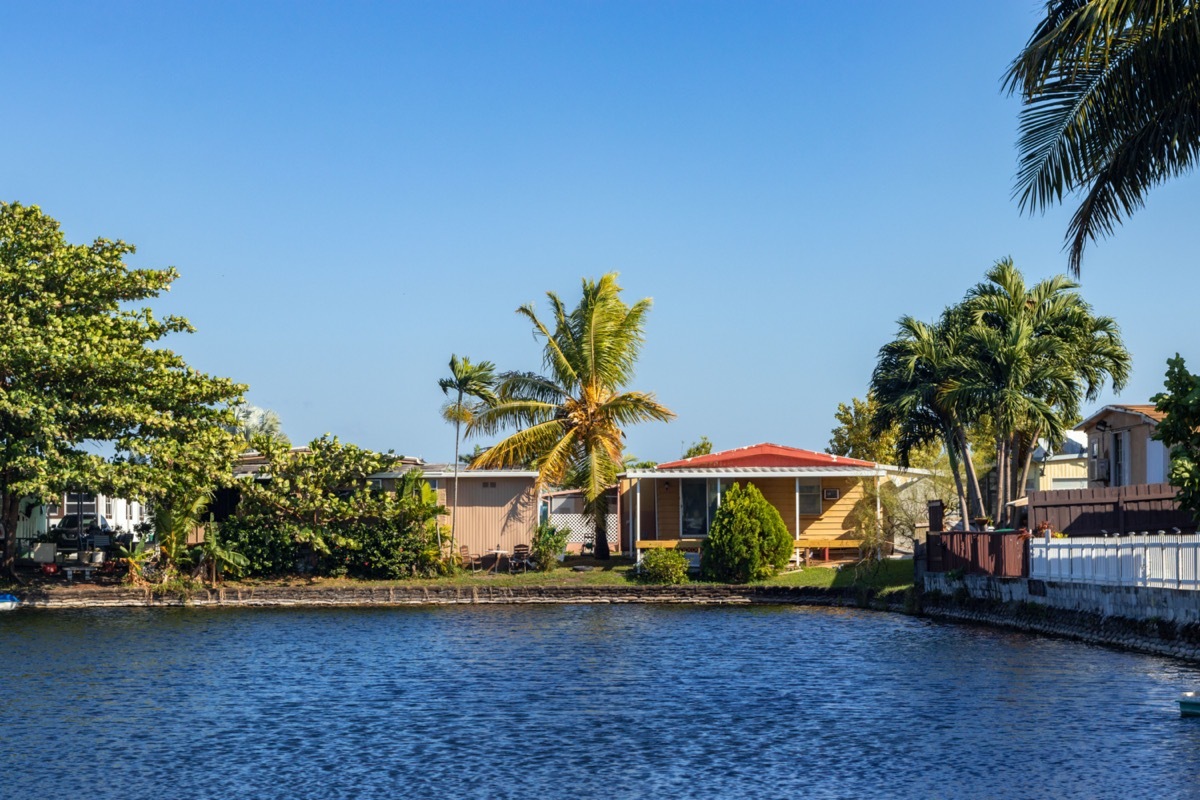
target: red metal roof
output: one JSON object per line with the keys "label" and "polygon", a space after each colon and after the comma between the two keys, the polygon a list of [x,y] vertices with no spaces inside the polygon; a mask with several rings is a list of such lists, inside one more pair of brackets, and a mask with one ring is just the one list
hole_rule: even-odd
{"label": "red metal roof", "polygon": [[857,467],[875,467],[876,463],[769,443],[762,443],[746,447],[660,464],[655,467],[660,470],[671,469],[713,467],[830,467],[834,466]]}

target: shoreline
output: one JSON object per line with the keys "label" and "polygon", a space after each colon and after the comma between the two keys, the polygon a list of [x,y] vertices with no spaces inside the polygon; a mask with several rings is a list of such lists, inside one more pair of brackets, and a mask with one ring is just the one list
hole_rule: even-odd
{"label": "shoreline", "polygon": [[926,595],[917,604],[879,599],[873,592],[865,593],[846,588],[697,585],[604,586],[392,586],[388,587],[300,586],[221,587],[182,594],[123,587],[86,587],[18,592],[22,610],[69,610],[103,608],[361,608],[476,605],[644,604],[737,606],[758,605],[788,605],[859,609],[902,614],[950,624],[979,626],[1071,640],[1102,647],[1178,659],[1200,665],[1200,641],[1177,630],[1120,617],[1032,608],[1023,604],[987,603],[960,604]]}

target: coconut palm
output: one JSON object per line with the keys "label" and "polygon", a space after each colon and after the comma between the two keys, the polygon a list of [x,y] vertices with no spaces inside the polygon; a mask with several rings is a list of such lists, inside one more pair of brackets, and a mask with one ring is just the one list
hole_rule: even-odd
{"label": "coconut palm", "polygon": [[[455,537],[456,523],[456,510],[459,487],[460,447],[462,426],[471,424],[481,404],[494,403],[496,399],[493,389],[495,378],[495,365],[487,360],[474,365],[467,356],[460,360],[452,353],[449,364],[451,376],[437,381],[443,393],[454,398],[443,406],[442,418],[455,426],[454,490],[451,506],[451,538]],[[439,530],[437,536],[439,552],[442,544]]]}
{"label": "coconut palm", "polygon": [[282,429],[280,417],[273,410],[265,409],[244,402],[238,404],[234,409],[236,423],[230,431],[243,441],[246,449],[254,448],[254,441],[262,436],[290,447],[290,441]]}
{"label": "coconut palm", "polygon": [[595,281],[584,279],[580,304],[569,312],[555,292],[547,292],[553,316],[553,330],[540,320],[531,304],[517,310],[533,324],[535,335],[544,338],[544,376],[531,373],[508,373],[501,378],[498,403],[482,410],[467,430],[491,433],[514,427],[518,429],[477,457],[475,466],[496,467],[530,464],[539,472],[538,485],[558,485],[581,489],[595,528],[595,553],[598,558],[609,557],[606,523],[607,493],[621,469],[624,440],[623,426],[648,421],[668,421],[676,415],[647,393],[627,391],[644,338],[643,325],[652,301],[644,299],[629,307],[621,300],[615,272]]}
{"label": "coconut palm", "polygon": [[1071,221],[1066,240],[1071,271],[1078,276],[1085,242],[1111,233],[1117,223],[1143,205],[1150,188],[1190,170],[1200,152],[1200,12],[1196,0],[1048,0],[1044,17],[1006,75],[1006,89],[1023,97],[1019,144],[1020,164],[1015,192],[1024,210],[1037,212],[1062,201],[1064,194],[1082,193],[1082,200]]}

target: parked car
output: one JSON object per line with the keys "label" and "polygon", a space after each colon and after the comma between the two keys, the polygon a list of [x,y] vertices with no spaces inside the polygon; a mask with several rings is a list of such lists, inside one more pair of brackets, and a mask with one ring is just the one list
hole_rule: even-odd
{"label": "parked car", "polygon": [[[79,547],[81,540],[89,540],[97,534],[112,536],[113,529],[108,520],[102,515],[86,514],[82,515],[66,514],[52,530],[59,545],[66,547]],[[92,542],[86,541],[89,546]]]}

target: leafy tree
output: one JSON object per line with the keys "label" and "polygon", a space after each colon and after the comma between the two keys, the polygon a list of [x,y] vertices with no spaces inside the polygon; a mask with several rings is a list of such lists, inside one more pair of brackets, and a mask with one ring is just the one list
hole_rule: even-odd
{"label": "leafy tree", "polygon": [[651,469],[657,466],[658,462],[653,460],[643,460],[633,454],[625,454],[622,460],[622,468],[626,470],[647,469]]}
{"label": "leafy tree", "polygon": [[1154,438],[1161,440],[1171,451],[1170,484],[1178,489],[1177,496],[1180,507],[1191,512],[1195,519],[1200,520],[1200,378],[1187,370],[1184,359],[1178,353],[1169,360],[1165,383],[1166,391],[1152,397],[1157,409],[1166,414],[1155,428]]}
{"label": "leafy tree", "polygon": [[1064,193],[1081,193],[1083,198],[1071,221],[1067,236],[1071,272],[1078,276],[1085,242],[1110,234],[1118,223],[1143,205],[1149,189],[1191,170],[1200,148],[1200,14],[1193,0],[1048,0],[1045,15],[1010,68],[1006,83],[1008,90],[1020,94],[1024,102],[1018,147],[1020,160],[1016,191],[1023,209],[1037,212],[1062,201]]}
{"label": "leafy tree", "polygon": [[[444,394],[454,397],[442,409],[443,419],[453,424],[455,429],[454,488],[451,509],[451,538],[454,539],[456,531],[456,511],[459,485],[459,451],[462,426],[471,424],[479,410],[488,404],[495,404],[496,398],[493,389],[495,378],[495,366],[490,360],[474,364],[465,356],[461,361],[453,353],[449,362],[451,377],[438,380]],[[473,398],[475,402],[467,402],[468,398]]]}
{"label": "leafy tree", "polygon": [[872,429],[872,422],[877,411],[878,404],[869,393],[866,401],[853,397],[850,404],[839,403],[835,416],[838,424],[833,430],[826,453],[884,464],[897,464],[897,426],[895,422],[876,434]]}
{"label": "leafy tree", "polygon": [[539,473],[539,485],[559,485],[583,490],[586,508],[594,521],[596,557],[609,558],[606,518],[608,507],[606,492],[614,483],[621,468],[624,442],[623,426],[651,420],[669,421],[675,414],[657,402],[652,394],[623,390],[632,379],[643,340],[643,322],[652,302],[646,298],[629,307],[621,300],[615,272],[595,281],[584,279],[580,304],[569,312],[556,294],[547,292],[553,315],[553,331],[538,318],[531,304],[517,310],[532,323],[536,334],[545,340],[544,366],[548,374],[508,373],[500,380],[498,403],[481,411],[467,430],[493,433],[510,426],[518,429],[478,457],[475,466],[500,468],[531,463]]}
{"label": "leafy tree", "polygon": [[713,450],[713,446],[711,442],[707,437],[702,435],[699,441],[692,443],[683,454],[682,458],[686,459],[711,454]]}
{"label": "leafy tree", "polygon": [[[167,335],[192,331],[186,319],[170,316],[159,318],[137,305],[167,290],[178,275],[173,269],[130,269],[123,259],[135,249],[125,242],[99,239],[88,245],[68,244],[57,222],[34,207],[0,202],[0,526],[10,534],[15,528],[23,496],[49,500],[67,487],[78,486],[126,497],[153,498],[205,489],[226,480],[240,447],[226,428],[234,423],[231,407],[245,387],[195,371],[161,342]],[[14,537],[6,537],[5,565],[12,565]],[[106,446],[116,455],[110,459],[96,453]]]}
{"label": "leafy tree", "polygon": [[701,572],[705,579],[738,583],[762,579],[785,567],[794,548],[794,541],[777,509],[767,501],[756,486],[748,484],[743,488],[736,482],[724,495],[711,524],[709,535],[704,541],[701,559]]}

